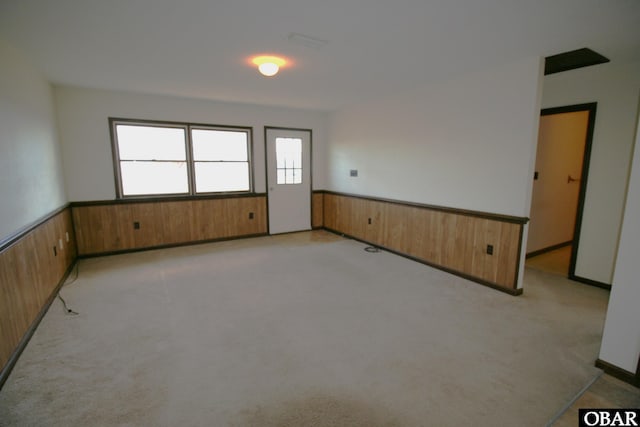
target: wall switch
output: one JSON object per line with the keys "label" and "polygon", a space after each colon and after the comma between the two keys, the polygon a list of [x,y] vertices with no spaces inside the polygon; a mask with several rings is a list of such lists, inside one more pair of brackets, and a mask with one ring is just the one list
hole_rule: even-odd
{"label": "wall switch", "polygon": [[358,175],[358,170],[354,169],[351,169],[350,172],[350,176],[353,177],[357,177]]}
{"label": "wall switch", "polygon": [[140,223],[137,221],[136,220],[133,224],[133,228],[137,230],[138,229],[140,229]]}
{"label": "wall switch", "polygon": [[251,212],[249,214],[249,219],[254,219],[254,214],[255,213]]}
{"label": "wall switch", "polygon": [[69,237],[69,233],[67,231],[65,234],[66,242],[68,243],[70,239]]}
{"label": "wall switch", "polygon": [[493,245],[487,245],[486,252],[489,255],[493,255],[494,248]]}

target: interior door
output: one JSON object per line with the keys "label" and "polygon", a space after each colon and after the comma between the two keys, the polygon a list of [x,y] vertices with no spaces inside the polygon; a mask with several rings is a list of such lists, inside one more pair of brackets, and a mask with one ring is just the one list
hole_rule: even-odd
{"label": "interior door", "polygon": [[311,130],[306,130],[265,127],[265,136],[267,167],[267,183],[269,222],[269,234],[275,234],[307,230],[311,230]]}

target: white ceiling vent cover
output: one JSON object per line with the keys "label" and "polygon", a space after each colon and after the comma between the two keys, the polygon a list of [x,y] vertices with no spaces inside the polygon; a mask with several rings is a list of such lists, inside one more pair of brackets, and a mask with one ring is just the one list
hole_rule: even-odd
{"label": "white ceiling vent cover", "polygon": [[306,35],[298,33],[292,32],[287,36],[287,40],[293,43],[299,44],[310,48],[319,49],[323,47],[328,44],[328,41],[316,38]]}

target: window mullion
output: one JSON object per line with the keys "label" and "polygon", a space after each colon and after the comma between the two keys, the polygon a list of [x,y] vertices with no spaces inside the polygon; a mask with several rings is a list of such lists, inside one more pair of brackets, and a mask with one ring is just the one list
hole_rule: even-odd
{"label": "window mullion", "polygon": [[196,195],[195,176],[195,169],[193,157],[193,147],[191,133],[191,126],[185,126],[185,130],[186,140],[185,138],[186,147],[187,167],[188,173],[189,195]]}

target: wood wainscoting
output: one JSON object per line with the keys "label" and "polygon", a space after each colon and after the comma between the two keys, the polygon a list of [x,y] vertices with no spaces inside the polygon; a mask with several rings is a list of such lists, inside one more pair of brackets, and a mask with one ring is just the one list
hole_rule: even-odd
{"label": "wood wainscoting", "polygon": [[324,212],[323,204],[324,198],[324,191],[313,191],[312,196],[312,228],[315,229],[322,228],[324,224],[323,218]]}
{"label": "wood wainscoting", "polygon": [[247,195],[219,196],[177,199],[127,200],[84,202],[71,203],[79,256],[92,256],[146,249],[172,246],[242,237],[265,235],[267,231],[266,194],[251,194]]}
{"label": "wood wainscoting", "polygon": [[517,284],[523,228],[528,218],[515,217],[418,204],[325,191],[323,195],[323,222],[324,228],[386,249],[396,253],[514,295],[523,293]]}
{"label": "wood wainscoting", "polygon": [[27,229],[6,240],[0,248],[0,387],[4,384],[11,370],[45,312],[55,297],[60,286],[71,270],[76,258],[75,239],[70,209],[66,206],[49,215]]}

